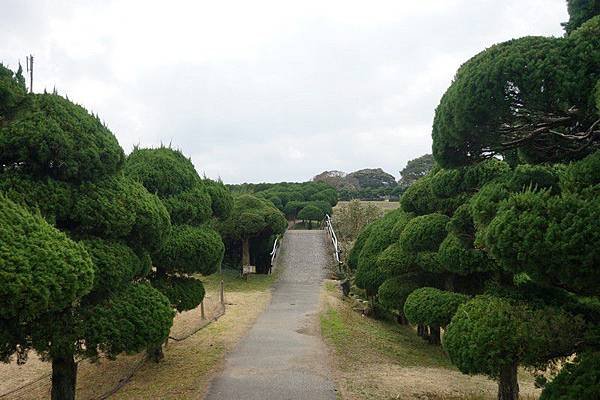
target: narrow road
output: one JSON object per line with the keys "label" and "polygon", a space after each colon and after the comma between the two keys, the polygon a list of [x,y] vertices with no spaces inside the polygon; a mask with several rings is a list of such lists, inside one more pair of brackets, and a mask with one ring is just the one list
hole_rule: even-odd
{"label": "narrow road", "polygon": [[275,286],[271,303],[236,349],[226,357],[224,371],[214,379],[208,391],[206,400],[253,400],[336,399],[336,393],[330,377],[324,345],[319,334],[318,315],[320,287],[331,255],[327,248],[325,232],[320,230],[290,230],[285,234],[277,267],[282,269],[279,279]]}

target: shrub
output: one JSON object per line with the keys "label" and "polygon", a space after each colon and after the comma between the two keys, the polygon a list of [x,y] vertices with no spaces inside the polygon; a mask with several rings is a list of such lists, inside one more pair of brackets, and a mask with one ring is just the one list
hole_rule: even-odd
{"label": "shrub", "polygon": [[441,327],[446,327],[450,322],[457,310],[459,306],[469,300],[469,296],[457,293],[445,291],[430,287],[423,287],[415,290],[407,296],[404,306],[404,313],[409,321],[414,324],[418,324]]}
{"label": "shrub", "polygon": [[45,222],[43,218],[28,211],[0,194],[0,316],[1,320],[14,319],[25,322],[45,312],[62,310],[91,290],[94,277],[94,265],[84,247],[68,238],[65,234],[57,230]]}
{"label": "shrub", "polygon": [[408,252],[433,251],[437,251],[440,244],[444,239],[447,233],[446,228],[449,218],[444,215],[436,213],[420,216],[411,219],[406,225],[399,238],[401,247]]}
{"label": "shrub", "polygon": [[22,107],[12,120],[0,129],[0,165],[10,165],[19,164],[22,171],[37,175],[48,176],[58,180],[79,181],[89,180],[112,175],[122,167],[125,156],[115,137],[102,123],[98,118],[93,117],[83,108],[57,95],[49,94],[28,94],[27,107]]}

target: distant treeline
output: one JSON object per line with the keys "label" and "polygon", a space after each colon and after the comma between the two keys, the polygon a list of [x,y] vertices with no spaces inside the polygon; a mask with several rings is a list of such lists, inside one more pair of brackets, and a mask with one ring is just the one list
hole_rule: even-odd
{"label": "distant treeline", "polygon": [[[283,182],[281,183],[259,183],[257,184],[247,183],[236,185],[228,185],[231,192],[240,194],[244,193],[253,195],[270,201],[276,207],[284,213],[289,220],[295,220],[303,209],[314,210],[309,214],[314,216],[314,220],[320,219],[324,218],[324,214],[332,214],[332,207],[336,205],[338,200],[338,193],[335,188],[328,184],[323,182],[309,182],[299,183]],[[319,209],[323,215],[315,215],[314,208]]]}
{"label": "distant treeline", "polygon": [[354,199],[367,200],[379,200],[388,199],[393,201],[397,201],[403,192],[414,182],[420,178],[428,174],[434,166],[434,161],[431,154],[427,154],[408,162],[406,167],[400,173],[401,177],[399,181],[396,181],[395,177],[379,168],[358,170],[351,173],[347,173],[335,170],[329,171],[325,171],[312,178],[313,182],[321,182],[329,184],[337,190],[339,200],[344,200],[346,201]]}

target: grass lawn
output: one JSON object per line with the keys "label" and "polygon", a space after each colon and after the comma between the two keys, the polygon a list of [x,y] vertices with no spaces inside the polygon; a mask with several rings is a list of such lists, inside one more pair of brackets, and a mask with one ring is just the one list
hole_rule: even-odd
{"label": "grass lawn", "polygon": [[[320,316],[321,333],[329,347],[336,384],[342,399],[453,399],[484,400],[496,398],[497,384],[482,376],[469,376],[461,374],[450,362],[441,347],[430,345],[418,337],[412,328],[387,321],[380,321],[368,318],[353,310],[351,302],[342,299],[335,283],[328,280],[322,293],[322,308]],[[522,399],[536,399],[539,395],[539,390],[535,389],[531,375],[521,370],[520,383]]]}

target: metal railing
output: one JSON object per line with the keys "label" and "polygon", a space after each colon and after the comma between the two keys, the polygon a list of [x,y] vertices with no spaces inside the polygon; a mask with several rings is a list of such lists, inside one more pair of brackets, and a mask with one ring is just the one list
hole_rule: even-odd
{"label": "metal railing", "polygon": [[325,222],[325,229],[328,233],[332,242],[334,249],[334,257],[337,263],[340,264],[343,262],[340,259],[341,250],[340,249],[338,240],[336,235],[331,221],[331,217],[327,214],[326,213]]}
{"label": "metal railing", "polygon": [[271,254],[270,252],[271,258],[270,269],[272,269],[275,263],[276,258],[278,251],[280,243],[280,236],[276,237]]}

